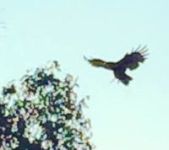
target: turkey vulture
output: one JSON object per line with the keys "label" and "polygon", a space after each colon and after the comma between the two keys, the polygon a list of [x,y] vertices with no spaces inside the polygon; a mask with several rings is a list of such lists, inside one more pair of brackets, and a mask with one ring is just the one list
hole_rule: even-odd
{"label": "turkey vulture", "polygon": [[139,63],[143,63],[144,62],[146,58],[145,58],[147,50],[148,50],[146,46],[143,47],[139,46],[136,49],[129,54],[127,54],[120,60],[116,62],[109,62],[99,59],[88,59],[85,57],[84,57],[91,65],[97,67],[101,67],[110,70],[114,72],[114,76],[119,80],[125,85],[128,85],[129,83],[132,79],[133,78],[126,74],[126,71],[127,69],[132,70],[136,69],[139,65]]}

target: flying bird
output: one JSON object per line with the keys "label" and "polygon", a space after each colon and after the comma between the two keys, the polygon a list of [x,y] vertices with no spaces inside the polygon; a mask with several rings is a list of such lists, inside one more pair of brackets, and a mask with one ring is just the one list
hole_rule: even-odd
{"label": "flying bird", "polygon": [[114,76],[125,85],[128,85],[129,83],[132,79],[132,77],[126,74],[126,70],[129,69],[129,70],[133,70],[137,68],[138,68],[139,64],[144,62],[146,58],[145,58],[147,50],[148,50],[146,46],[143,47],[139,46],[129,54],[127,54],[120,60],[116,62],[103,61],[105,60],[94,58],[96,59],[88,59],[85,57],[84,57],[92,66],[97,67],[101,67],[110,70],[114,72]]}

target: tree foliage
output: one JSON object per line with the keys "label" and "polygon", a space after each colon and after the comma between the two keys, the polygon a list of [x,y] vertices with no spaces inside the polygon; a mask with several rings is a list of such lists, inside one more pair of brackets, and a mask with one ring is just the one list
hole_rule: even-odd
{"label": "tree foliage", "polygon": [[41,149],[54,150],[89,150],[93,149],[93,145],[91,143],[90,120],[84,116],[83,107],[85,106],[85,102],[86,98],[78,101],[77,94],[75,91],[76,82],[72,75],[67,75],[63,78],[59,77],[59,66],[57,62],[53,61],[50,65],[46,65],[45,67],[38,68],[32,73],[29,72],[25,75],[17,82],[11,83],[7,86],[3,87],[2,92],[0,99],[0,149],[5,150],[11,149],[24,150],[37,150]]}

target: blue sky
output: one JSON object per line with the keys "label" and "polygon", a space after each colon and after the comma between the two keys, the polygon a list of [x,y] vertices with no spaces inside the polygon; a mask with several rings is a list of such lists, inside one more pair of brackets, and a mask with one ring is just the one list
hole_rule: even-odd
{"label": "blue sky", "polygon": [[[52,0],[48,1],[44,0],[33,0],[25,1],[17,0],[13,1],[5,0],[0,2],[0,59],[1,77],[0,86],[2,86],[12,79],[18,79],[24,74],[27,69],[34,68],[51,60],[58,60],[61,65],[63,73],[70,73],[79,78],[78,81],[80,88],[78,89],[79,97],[90,95],[88,114],[92,122],[93,140],[97,150],[150,150],[169,149],[169,108],[169,99],[168,80],[169,72],[168,65],[169,47],[168,43],[169,35],[169,0],[144,0],[140,1],[128,0],[120,0],[116,1],[108,0],[61,0],[63,1]],[[125,53],[130,51],[133,47],[137,47],[140,44],[147,44],[149,51],[148,60],[136,70],[128,73],[135,79],[126,87],[116,81],[112,81],[114,75],[110,72],[102,69],[92,68],[83,58],[84,55],[88,57],[98,57],[107,60],[115,61],[121,58]]]}

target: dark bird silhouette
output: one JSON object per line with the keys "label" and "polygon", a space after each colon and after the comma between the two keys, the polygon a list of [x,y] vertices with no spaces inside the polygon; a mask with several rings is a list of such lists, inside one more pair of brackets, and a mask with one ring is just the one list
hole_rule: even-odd
{"label": "dark bird silhouette", "polygon": [[116,62],[107,62],[103,60],[99,59],[88,59],[85,57],[84,57],[91,65],[97,67],[101,67],[110,70],[114,72],[114,76],[119,80],[125,85],[128,85],[129,83],[132,79],[132,77],[126,74],[126,70],[129,69],[129,70],[133,70],[137,68],[138,68],[139,64],[144,62],[146,58],[145,58],[147,50],[148,50],[146,46],[143,47],[139,46],[136,49],[129,54],[127,54],[120,60]]}

